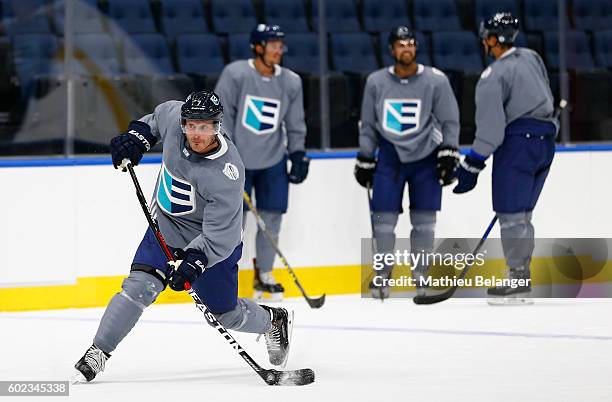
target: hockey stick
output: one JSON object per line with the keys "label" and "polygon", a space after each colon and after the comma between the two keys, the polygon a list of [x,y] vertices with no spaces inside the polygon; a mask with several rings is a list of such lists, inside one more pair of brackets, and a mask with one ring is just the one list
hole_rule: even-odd
{"label": "hockey stick", "polygon": [[262,230],[265,236],[272,246],[282,262],[288,270],[293,279],[295,284],[299,289],[307,302],[311,308],[321,308],[325,302],[326,295],[324,294],[318,298],[310,298],[306,293],[299,281],[295,273],[289,264],[270,233],[265,227],[265,223],[259,214],[250,197],[245,191],[243,197],[249,209],[255,216],[259,229]]}
{"label": "hockey stick", "polygon": [[[244,349],[239,344],[217,319],[193,289],[187,281],[184,288],[195,302],[196,306],[203,314],[208,323],[216,329],[226,340],[229,344],[268,385],[306,385],[314,382],[314,372],[309,368],[290,371],[280,371],[272,369],[265,369],[258,365]],[[161,248],[169,262],[175,260],[160,231],[156,221],[152,217],[132,165],[125,159],[122,165],[123,170],[127,169],[129,172],[135,187],[137,196],[150,228],[153,232]]]}
{"label": "hockey stick", "polygon": [[[441,293],[432,295],[418,295],[413,298],[413,302],[418,305],[428,305],[438,303],[446,300],[452,297],[456,291],[459,285],[456,285]],[[497,221],[497,215],[495,215],[491,221],[484,234],[477,245],[472,254],[476,255],[488,237],[492,229]],[[469,265],[464,268],[458,277],[458,279],[463,279],[472,265]]]}
{"label": "hockey stick", "polygon": [[[373,212],[371,209],[372,201],[371,186],[369,182],[366,187],[367,192],[368,204],[368,208],[370,212],[370,222],[372,237],[371,242],[372,254],[376,253],[377,249],[377,245],[375,236],[373,218]],[[378,288],[380,300],[384,303],[384,298],[382,286]]]}

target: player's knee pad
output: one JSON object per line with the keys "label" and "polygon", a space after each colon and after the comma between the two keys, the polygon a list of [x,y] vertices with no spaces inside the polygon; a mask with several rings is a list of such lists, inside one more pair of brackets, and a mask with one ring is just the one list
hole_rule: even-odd
{"label": "player's knee pad", "polygon": [[395,239],[395,229],[398,219],[398,212],[374,212],[372,215],[374,233],[373,234],[376,240],[377,247],[377,251],[389,251],[394,247]]}
{"label": "player's knee pad", "polygon": [[155,301],[159,294],[164,288],[162,281],[155,276],[149,273],[141,271],[136,271],[132,270],[127,278],[122,282],[122,290],[119,294],[137,306],[142,310],[150,305]]}
{"label": "player's knee pad", "polygon": [[280,231],[281,224],[282,220],[282,214],[281,212],[265,210],[261,210],[259,213],[265,225],[266,229],[272,236],[277,237]]}
{"label": "player's knee pad", "polygon": [[500,224],[500,230],[502,237],[509,237],[520,238],[528,235],[529,227],[531,226],[530,221],[531,214],[528,212],[520,212],[516,213],[499,213],[497,214]]}
{"label": "player's knee pad", "polygon": [[239,299],[234,309],[224,313],[218,313],[214,314],[218,321],[227,329],[243,332],[258,333],[264,333],[270,326],[270,315],[260,306],[258,304],[247,299]]}
{"label": "player's knee pad", "polygon": [[501,240],[507,265],[512,269],[528,269],[533,251],[534,247],[534,232],[533,227],[530,222],[530,212],[520,212],[518,213],[497,213],[500,224]]}
{"label": "player's knee pad", "polygon": [[437,214],[436,211],[424,210],[410,210],[410,219],[413,231],[420,232],[431,232],[433,235],[437,218]]}

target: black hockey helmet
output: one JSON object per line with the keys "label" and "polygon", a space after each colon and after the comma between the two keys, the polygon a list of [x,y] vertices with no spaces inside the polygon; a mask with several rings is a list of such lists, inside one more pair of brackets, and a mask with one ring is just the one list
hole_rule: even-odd
{"label": "black hockey helmet", "polygon": [[509,12],[498,12],[486,21],[482,21],[480,25],[479,34],[481,39],[485,39],[492,35],[495,35],[500,43],[505,45],[514,43],[519,31],[519,20]]}
{"label": "black hockey helmet", "polygon": [[197,120],[209,120],[221,122],[223,117],[223,109],[219,97],[214,92],[202,91],[190,93],[181,108],[181,123],[184,124],[184,120],[190,119]]}
{"label": "black hockey helmet", "polygon": [[250,32],[250,44],[253,49],[255,45],[259,44],[263,46],[269,41],[274,40],[284,40],[285,34],[281,27],[279,25],[259,24]]}
{"label": "black hockey helmet", "polygon": [[391,31],[388,37],[388,44],[390,49],[392,48],[394,43],[398,40],[409,40],[413,41],[414,45],[418,47],[418,43],[415,36],[414,32],[407,26],[398,26]]}

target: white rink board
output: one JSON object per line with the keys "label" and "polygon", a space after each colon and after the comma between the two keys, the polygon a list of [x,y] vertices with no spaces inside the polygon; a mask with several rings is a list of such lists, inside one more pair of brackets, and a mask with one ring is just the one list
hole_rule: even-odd
{"label": "white rink board", "polygon": [[[4,256],[35,256],[34,261],[30,260],[27,269],[16,269],[6,258],[0,269],[0,287],[10,287],[18,284],[61,283],[84,277],[123,275],[127,273],[135,250],[147,226],[129,176],[107,166],[94,166],[23,168],[0,168],[6,195],[0,198],[0,209],[3,213],[0,234],[0,243]],[[293,267],[355,265],[360,262],[360,238],[370,236],[369,215],[365,190],[356,183],[353,177],[354,159],[317,159],[312,161],[308,178],[302,185],[291,185],[289,211],[284,218],[280,246]],[[609,204],[612,197],[612,188],[609,184],[609,173],[612,169],[612,152],[568,152],[557,154],[549,177],[534,216],[537,237],[612,237],[612,209]],[[452,194],[451,188],[444,188],[443,209],[438,215],[436,237],[480,237],[492,217],[489,161],[487,169],[481,174],[477,188],[470,193],[460,196]],[[159,165],[144,164],[135,168],[147,197],[152,193]],[[245,234],[245,251],[241,267],[249,269],[254,252],[254,220],[249,218]],[[408,214],[404,213],[398,225],[398,237],[408,237],[410,229]],[[490,236],[499,237],[497,227]],[[406,195],[403,209],[409,209]]]}

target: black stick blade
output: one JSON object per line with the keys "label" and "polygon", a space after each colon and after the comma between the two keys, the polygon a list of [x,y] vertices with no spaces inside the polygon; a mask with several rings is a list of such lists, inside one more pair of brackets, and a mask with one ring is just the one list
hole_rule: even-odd
{"label": "black stick blade", "polygon": [[298,386],[307,385],[313,383],[315,379],[314,371],[310,369],[302,369],[290,371],[279,371],[271,369],[272,370],[265,370],[264,379],[268,385],[281,386]]}
{"label": "black stick blade", "polygon": [[439,294],[425,295],[418,295],[413,298],[413,302],[418,305],[429,305],[438,303],[447,300],[453,296],[455,290],[456,289],[452,288],[446,291]]}
{"label": "black stick blade", "polygon": [[321,297],[313,299],[311,298],[306,297],[307,302],[311,308],[318,308],[322,307],[325,302],[325,298],[326,296],[324,293]]}

